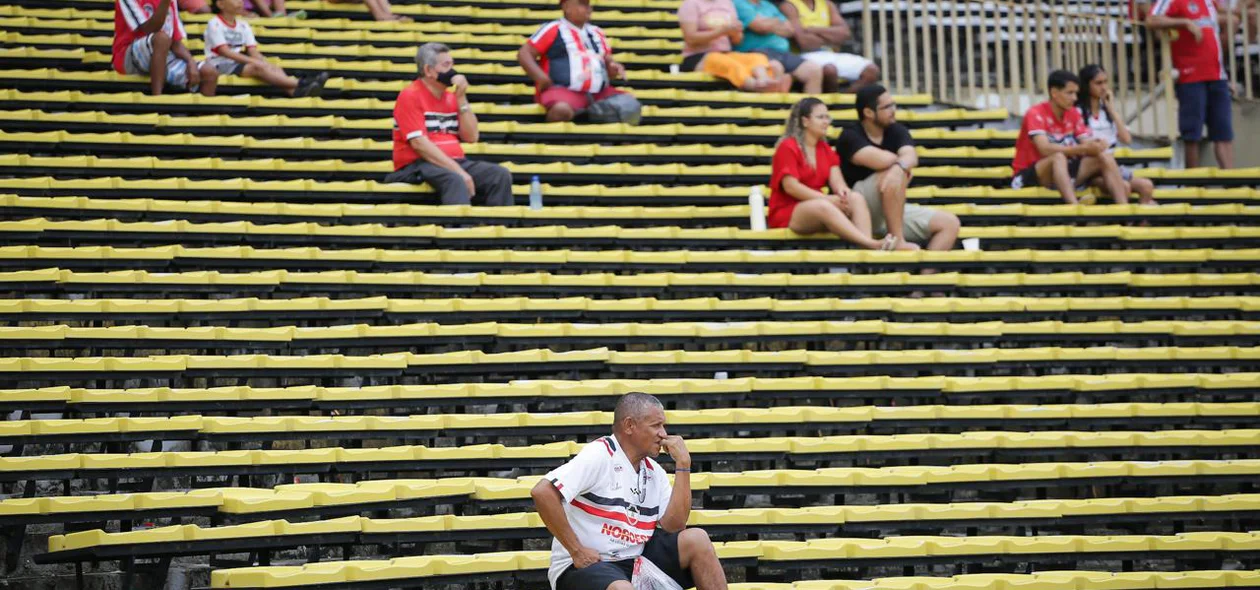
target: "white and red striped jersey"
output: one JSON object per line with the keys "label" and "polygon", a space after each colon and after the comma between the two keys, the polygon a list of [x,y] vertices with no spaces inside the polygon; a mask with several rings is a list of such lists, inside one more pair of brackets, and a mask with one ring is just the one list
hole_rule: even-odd
{"label": "white and red striped jersey", "polygon": [[[598,552],[602,561],[618,561],[638,557],[667,509],[673,486],[659,463],[649,458],[644,459],[636,471],[613,434],[598,439],[588,444],[569,462],[551,471],[545,476],[564,497],[566,518],[583,545]],[[558,577],[573,563],[569,553],[557,540],[553,540],[551,564],[548,575],[553,590]]]}
{"label": "white and red striped jersey", "polygon": [[579,28],[563,18],[542,25],[529,39],[528,43],[542,56],[540,64],[555,85],[575,91],[594,94],[604,89],[609,83],[604,60],[612,51],[604,32],[598,27],[588,23]]}

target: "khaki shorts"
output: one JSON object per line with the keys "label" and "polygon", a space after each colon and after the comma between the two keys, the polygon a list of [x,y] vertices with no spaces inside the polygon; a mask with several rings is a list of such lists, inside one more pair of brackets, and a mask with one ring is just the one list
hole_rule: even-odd
{"label": "khaki shorts", "polygon": [[[907,202],[904,208],[903,219],[903,227],[904,237],[907,241],[917,243],[924,243],[930,240],[932,236],[930,225],[932,217],[936,214],[936,210]],[[878,180],[878,174],[872,174],[851,188],[864,196],[871,215],[873,237],[879,239],[887,233],[887,229],[883,206],[877,186]]]}

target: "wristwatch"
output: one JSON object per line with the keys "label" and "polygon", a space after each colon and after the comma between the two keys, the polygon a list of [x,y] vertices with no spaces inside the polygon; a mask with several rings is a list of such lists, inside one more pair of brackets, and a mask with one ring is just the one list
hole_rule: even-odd
{"label": "wristwatch", "polygon": [[471,110],[471,105],[469,104],[465,104],[459,107],[459,112],[462,113],[470,112]]}

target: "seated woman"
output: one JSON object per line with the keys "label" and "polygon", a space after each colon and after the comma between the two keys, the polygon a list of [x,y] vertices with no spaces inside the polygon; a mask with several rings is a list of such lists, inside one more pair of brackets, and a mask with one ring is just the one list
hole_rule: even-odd
{"label": "seated woman", "polygon": [[785,72],[782,64],[759,53],[738,53],[732,51],[732,46],[743,38],[743,28],[731,0],[684,0],[677,11],[684,39],[683,56],[680,69],[684,71],[702,71],[729,82],[738,89],[751,92],[786,92],[790,87],[791,79]]}
{"label": "seated woman", "polygon": [[[768,227],[787,227],[797,234],[807,235],[827,231],[863,248],[875,250],[919,250],[916,244],[894,240],[877,240],[872,237],[872,224],[869,210],[863,197],[852,192],[843,179],[840,169],[840,158],[828,142],[826,136],[831,126],[831,118],[825,104],[817,98],[807,97],[798,102],[791,110],[784,135],[777,144],[772,161]],[[830,194],[820,191],[825,187],[830,188]]]}
{"label": "seated woman", "polygon": [[[1079,78],[1084,88],[1080,91],[1077,106],[1090,129],[1093,137],[1104,140],[1108,144],[1107,151],[1112,152],[1118,144],[1129,144],[1133,140],[1122,116],[1117,113],[1112,103],[1112,96],[1107,72],[1099,65],[1092,64],[1086,66],[1080,71]],[[1154,185],[1150,179],[1135,176],[1131,167],[1120,165],[1121,175],[1129,193],[1138,193],[1140,204],[1156,204],[1153,197]],[[1094,183],[1101,186],[1099,180]]]}

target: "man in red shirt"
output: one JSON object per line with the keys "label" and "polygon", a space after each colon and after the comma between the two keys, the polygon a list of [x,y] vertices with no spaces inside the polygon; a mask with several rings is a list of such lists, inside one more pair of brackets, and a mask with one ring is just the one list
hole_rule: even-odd
{"label": "man in red shirt", "polygon": [[518,61],[536,86],[536,101],[546,109],[547,122],[570,121],[594,103],[625,92],[612,87],[613,79],[625,78],[625,67],[612,58],[612,50],[602,29],[590,23],[591,11],[590,0],[559,0],[563,18],[543,24],[526,42],[518,52]]}
{"label": "man in red shirt", "polygon": [[496,163],[468,160],[465,155],[460,142],[476,143],[479,137],[477,117],[473,112],[466,96],[469,81],[455,71],[449,47],[439,43],[426,43],[419,48],[416,59],[420,76],[399,93],[394,111],[393,156],[395,171],[386,177],[385,182],[428,183],[435,189],[443,205],[471,204],[474,196],[480,205],[500,206],[513,204],[511,172]]}
{"label": "man in red shirt", "polygon": [[[1188,168],[1199,167],[1199,150],[1205,122],[1208,128],[1208,140],[1212,141],[1218,166],[1222,168],[1232,168],[1234,163],[1231,96],[1227,74],[1222,60],[1221,23],[1229,21],[1230,10],[1218,11],[1216,0],[1157,0],[1146,22],[1152,28],[1172,31],[1171,49],[1173,64],[1178,74],[1176,89],[1179,106],[1179,128]],[[1238,22],[1239,15],[1234,14],[1234,23]]]}
{"label": "man in red shirt", "polygon": [[1063,70],[1056,70],[1050,74],[1048,81],[1049,100],[1034,106],[1025,113],[1016,145],[1015,157],[1012,166],[1014,174],[1011,186],[1016,189],[1034,186],[1041,186],[1058,190],[1066,203],[1077,204],[1076,188],[1093,182],[1104,187],[1118,203],[1127,202],[1128,195],[1121,171],[1113,156],[1106,151],[1108,146],[1105,142],[1091,138],[1091,133],[1076,105],[1080,84],[1076,75]]}
{"label": "man in red shirt", "polygon": [[210,96],[215,95],[218,74],[214,67],[205,64],[199,65],[183,42],[186,34],[175,5],[176,0],[115,0],[115,31],[112,49],[112,65],[118,73],[134,75],[149,74],[152,94],[160,95],[168,83]]}

